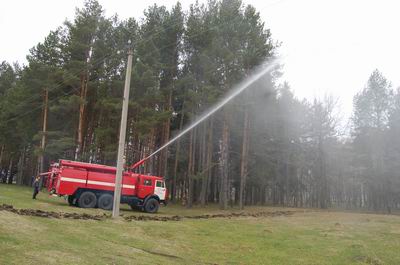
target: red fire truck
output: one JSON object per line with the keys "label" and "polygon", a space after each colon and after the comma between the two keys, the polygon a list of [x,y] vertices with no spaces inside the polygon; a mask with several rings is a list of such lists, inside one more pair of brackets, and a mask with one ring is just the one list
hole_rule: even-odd
{"label": "red fire truck", "polygon": [[[97,207],[107,210],[111,210],[113,205],[113,198],[115,183],[116,167],[65,160],[61,160],[57,163],[53,163],[48,174],[46,185],[49,192],[61,196],[68,196],[68,203],[82,208],[93,208]],[[166,204],[168,194],[165,183],[162,177],[153,176],[134,173],[128,170],[123,173],[122,187],[121,192],[121,202],[130,205],[132,209],[139,209],[151,213],[157,213],[160,203]],[[140,161],[131,168],[133,168],[145,161]]]}

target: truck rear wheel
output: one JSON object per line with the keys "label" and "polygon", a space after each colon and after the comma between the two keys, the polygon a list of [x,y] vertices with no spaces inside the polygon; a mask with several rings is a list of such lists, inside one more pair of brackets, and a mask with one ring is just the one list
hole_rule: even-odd
{"label": "truck rear wheel", "polygon": [[68,200],[68,204],[71,206],[74,206],[74,201],[75,197],[72,195],[68,195],[67,202]]}
{"label": "truck rear wheel", "polygon": [[79,196],[78,201],[78,206],[82,208],[93,208],[96,206],[97,200],[96,196],[93,192],[87,191],[85,191]]}
{"label": "truck rear wheel", "polygon": [[98,200],[98,207],[105,210],[111,210],[113,207],[113,196],[111,194],[105,193],[100,196]]}
{"label": "truck rear wheel", "polygon": [[150,198],[150,200],[149,198],[144,206],[144,208],[145,212],[150,213],[155,213],[157,212],[159,207],[159,203],[158,200],[154,199],[155,198]]}

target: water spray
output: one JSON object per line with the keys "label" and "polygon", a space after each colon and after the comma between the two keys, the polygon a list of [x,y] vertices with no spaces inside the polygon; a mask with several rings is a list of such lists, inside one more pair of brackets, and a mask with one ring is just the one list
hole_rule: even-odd
{"label": "water spray", "polygon": [[274,59],[273,61],[269,62],[268,66],[257,71],[252,75],[244,80],[233,88],[231,92],[222,99],[212,108],[208,111],[204,113],[194,122],[162,146],[151,154],[136,163],[129,168],[132,169],[137,168],[149,159],[176,141],[188,132],[217,111],[246,89],[251,85],[262,77],[267,73],[273,70],[279,63],[280,59]]}

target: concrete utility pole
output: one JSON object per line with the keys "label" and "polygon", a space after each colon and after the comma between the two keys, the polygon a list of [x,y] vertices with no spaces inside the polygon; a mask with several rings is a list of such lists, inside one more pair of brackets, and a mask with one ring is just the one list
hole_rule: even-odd
{"label": "concrete utility pole", "polygon": [[[42,137],[41,142],[41,152],[39,156],[38,174],[43,173],[44,171],[44,152],[46,144],[47,125],[48,113],[48,92],[49,92],[47,88],[44,88],[44,98],[43,117]],[[40,179],[40,185],[39,183],[40,189],[41,189],[43,185],[43,178]]]}
{"label": "concrete utility pole", "polygon": [[40,173],[43,173],[44,169],[44,157],[43,153],[46,145],[46,135],[47,131],[48,103],[48,90],[46,87],[44,90],[44,102],[43,121],[42,135],[41,144],[41,153],[42,151],[40,158]]}
{"label": "concrete utility pole", "polygon": [[[124,153],[126,133],[127,121],[129,98],[130,84],[132,64],[132,55],[133,53],[131,48],[129,46],[127,67],[126,74],[122,110],[120,131],[118,152],[117,169],[115,181],[115,187],[114,196],[112,217],[115,218],[119,217],[120,202],[121,196],[122,176],[124,168],[123,169],[124,161]],[[127,43],[130,45],[130,41]]]}

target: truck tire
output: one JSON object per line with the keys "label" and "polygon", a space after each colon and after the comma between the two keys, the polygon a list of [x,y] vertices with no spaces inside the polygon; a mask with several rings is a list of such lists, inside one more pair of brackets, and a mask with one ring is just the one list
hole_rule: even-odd
{"label": "truck tire", "polygon": [[111,210],[113,207],[113,196],[111,194],[105,193],[101,195],[100,196],[98,200],[98,207],[105,210]]}
{"label": "truck tire", "polygon": [[157,212],[159,207],[159,203],[157,199],[151,198],[150,199],[149,198],[144,206],[144,211],[148,213],[155,213]]}
{"label": "truck tire", "polygon": [[97,199],[95,194],[93,192],[89,191],[85,191],[79,196],[78,201],[78,206],[82,208],[93,208],[95,207],[97,203]]}
{"label": "truck tire", "polygon": [[68,196],[67,200],[69,205],[72,206],[76,205],[74,203],[74,201],[75,197],[72,195],[68,195]]}

